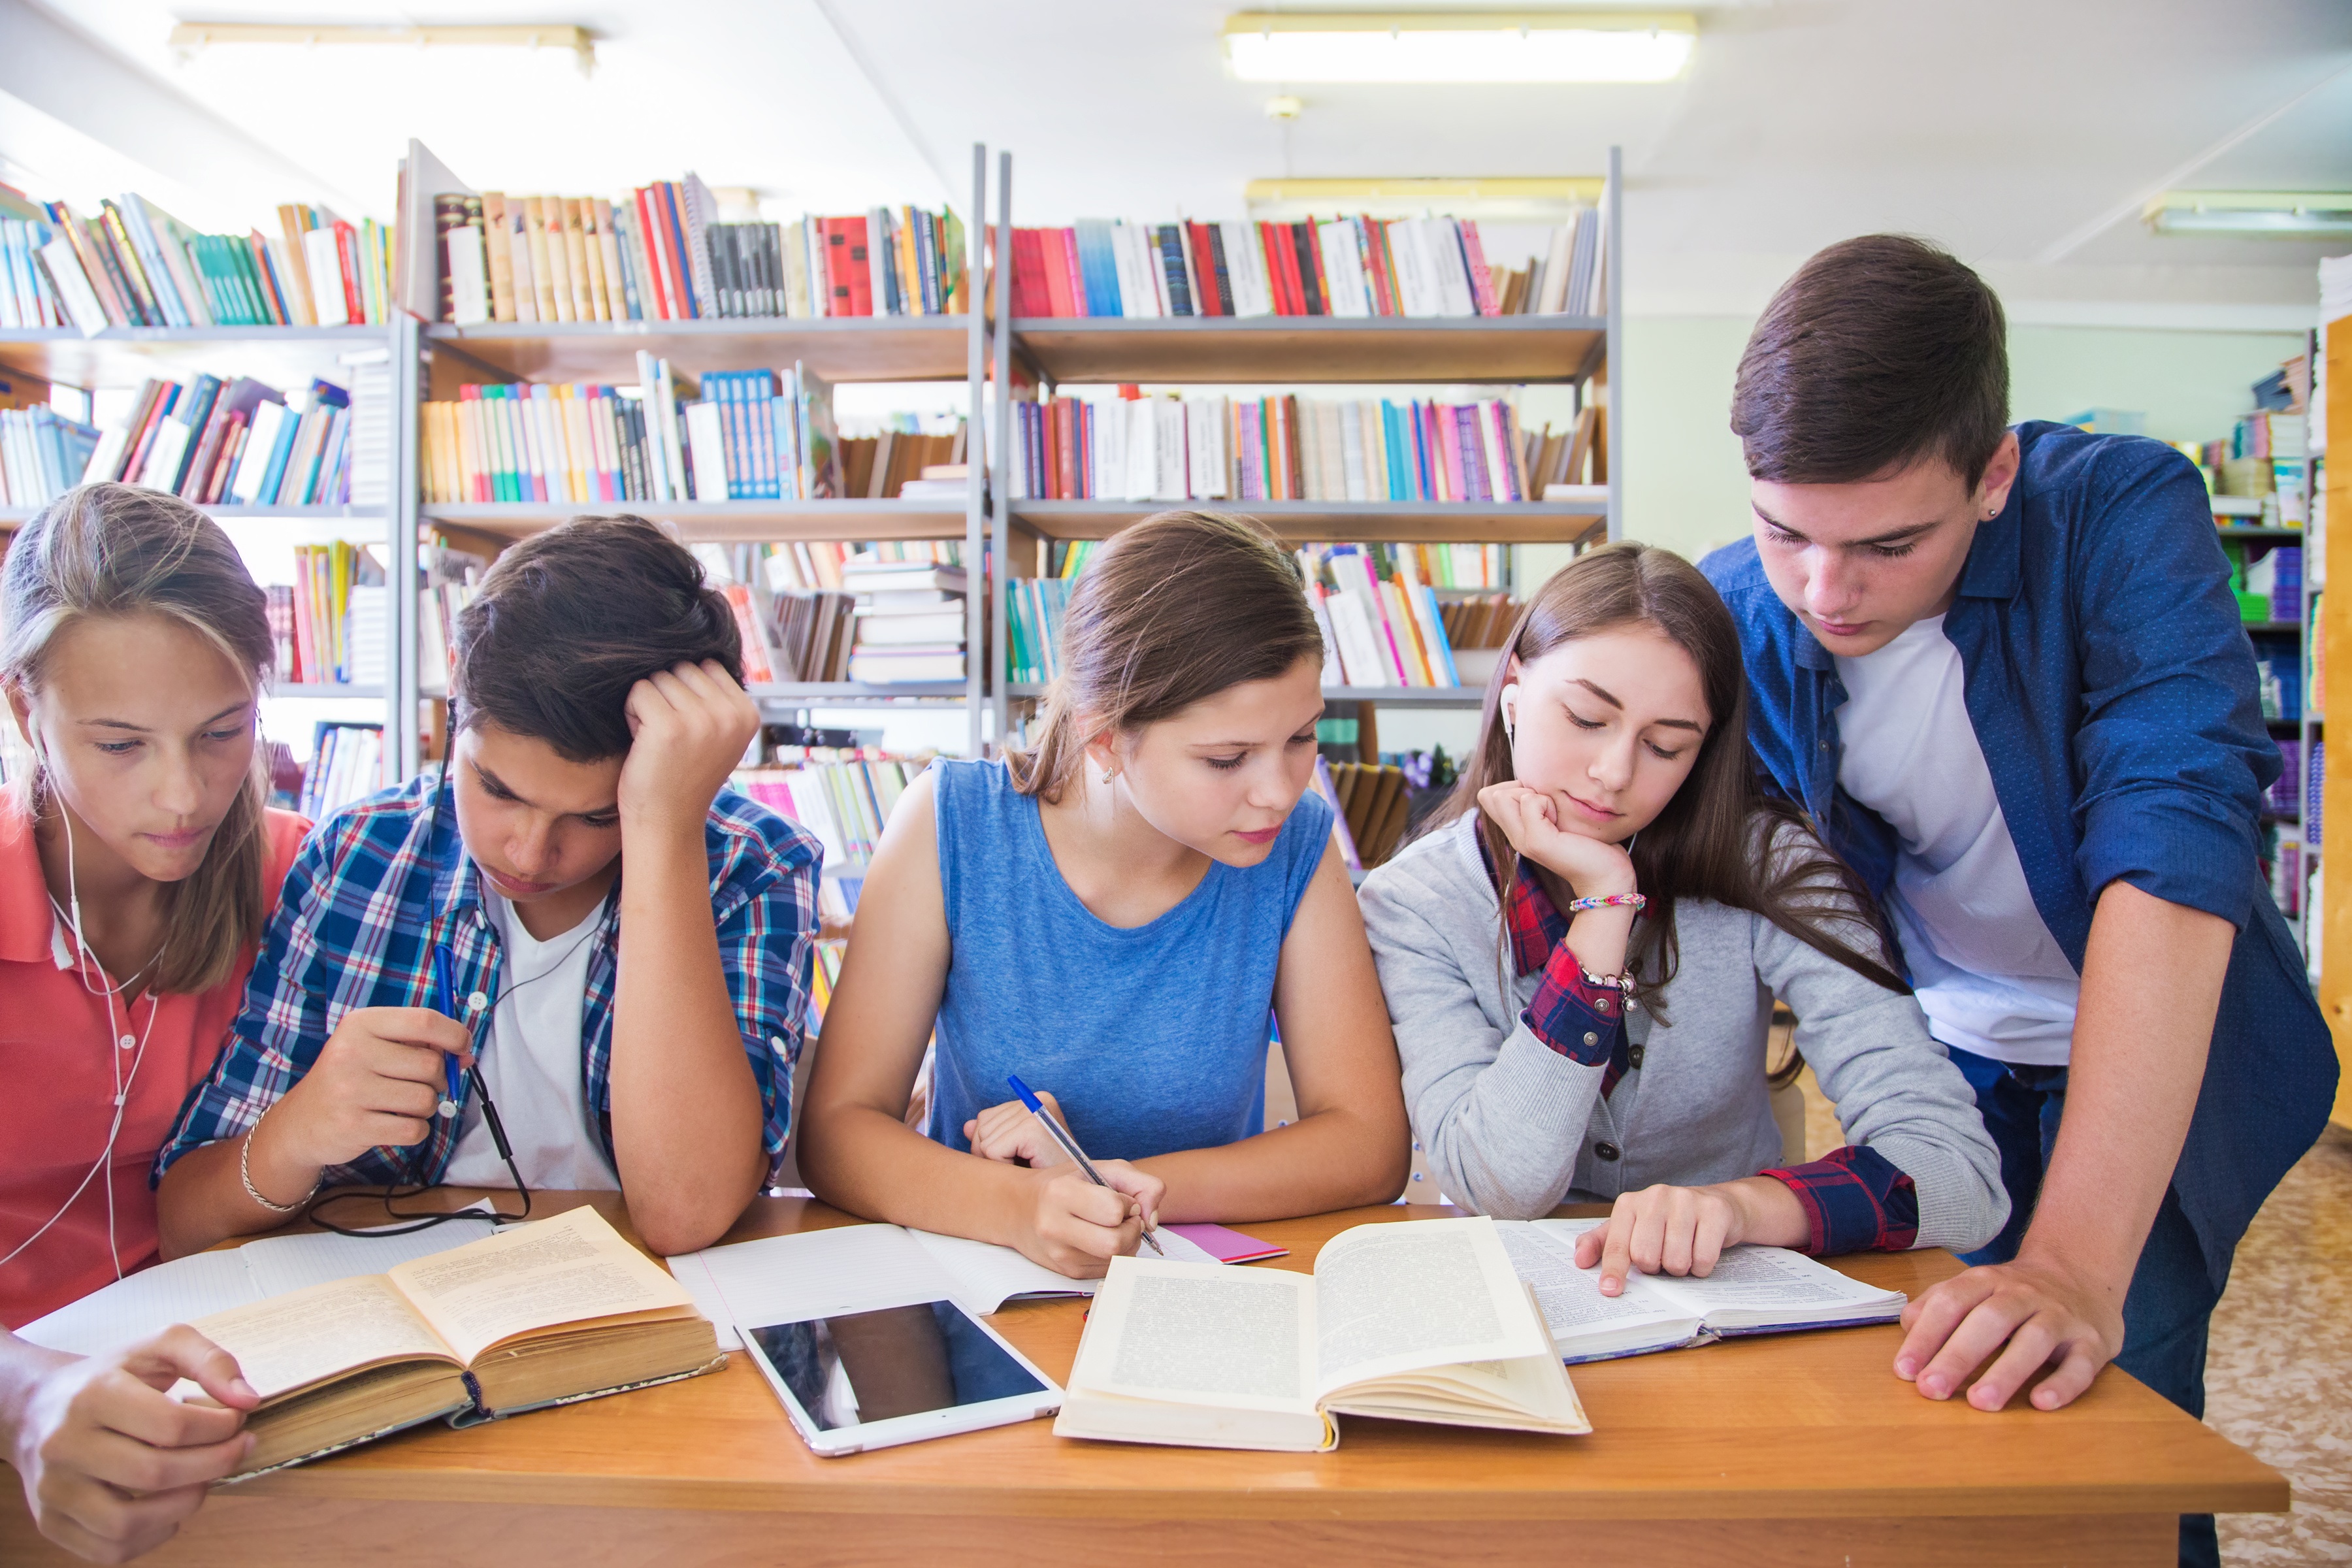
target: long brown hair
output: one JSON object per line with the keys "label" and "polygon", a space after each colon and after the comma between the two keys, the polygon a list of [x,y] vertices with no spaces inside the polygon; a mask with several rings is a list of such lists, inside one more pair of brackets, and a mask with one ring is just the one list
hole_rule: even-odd
{"label": "long brown hair", "polygon": [[[79,486],[52,502],[21,531],[0,568],[0,685],[37,690],[48,654],[61,630],[81,620],[154,615],[192,630],[230,659],[258,689],[275,660],[265,593],[255,584],[226,532],[196,508],[170,494],[107,482]],[[151,984],[157,993],[198,993],[228,980],[245,946],[258,941],[269,909],[264,891],[266,764],[257,735],[253,765],[194,873],[166,889],[165,936]],[[37,765],[28,795],[37,818],[47,792],[47,769]]]}
{"label": "long brown hair", "polygon": [[1015,788],[1055,803],[1083,765],[1085,745],[1102,731],[1139,729],[1237,684],[1279,677],[1303,658],[1322,659],[1324,647],[1297,566],[1270,531],[1254,520],[1218,512],[1179,510],[1157,513],[1118,535],[1090,560],[1075,584],[1063,622],[1063,669],[1045,697],[1039,740],[1034,749],[1005,751]]}
{"label": "long brown hair", "polygon": [[[1672,552],[1624,541],[1588,552],[1548,579],[1521,614],[1485,691],[1477,744],[1434,822],[1448,822],[1475,808],[1481,789],[1514,778],[1510,740],[1500,721],[1500,693],[1512,680],[1511,656],[1528,663],[1575,639],[1631,626],[1653,627],[1687,653],[1698,669],[1711,721],[1688,777],[1630,847],[1650,931],[1643,975],[1645,989],[1664,987],[1678,963],[1673,915],[1677,898],[1706,900],[1758,913],[1827,956],[1891,990],[1909,990],[1886,963],[1872,921],[1872,901],[1848,867],[1826,847],[1801,809],[1759,788],[1747,747],[1746,678],[1736,626],[1717,591],[1693,565]],[[1503,830],[1483,816],[1479,825],[1499,903],[1507,910],[1517,872],[1517,858]]]}

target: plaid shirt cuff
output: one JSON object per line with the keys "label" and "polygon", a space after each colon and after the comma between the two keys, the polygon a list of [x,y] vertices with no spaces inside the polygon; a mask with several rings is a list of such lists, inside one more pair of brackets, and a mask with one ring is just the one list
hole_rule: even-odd
{"label": "plaid shirt cuff", "polygon": [[1623,1034],[1623,996],[1615,987],[1588,984],[1575,953],[1562,942],[1554,947],[1532,1001],[1521,1015],[1523,1022],[1546,1046],[1580,1066],[1602,1066],[1610,1062]]}
{"label": "plaid shirt cuff", "polygon": [[1788,1184],[1806,1212],[1811,1237],[1805,1250],[1817,1257],[1863,1250],[1906,1250],[1916,1244],[1918,1223],[1917,1197],[1913,1179],[1867,1146],[1846,1146],[1834,1151],[1822,1160],[1759,1173]]}

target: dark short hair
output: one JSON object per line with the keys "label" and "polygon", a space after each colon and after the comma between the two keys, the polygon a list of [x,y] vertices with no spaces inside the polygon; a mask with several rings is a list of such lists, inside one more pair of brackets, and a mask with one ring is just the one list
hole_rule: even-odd
{"label": "dark short hair", "polygon": [[592,762],[626,753],[632,741],[625,712],[627,695],[636,681],[682,662],[719,661],[738,681],[742,676],[740,637],[732,611],[721,592],[709,586],[697,558],[654,523],[637,515],[581,516],[507,550],[456,622],[453,674],[462,728],[482,723],[543,741],[571,762]]}
{"label": "dark short hair", "polygon": [[1810,258],[1775,296],[1754,329],[1738,366],[1730,417],[1752,478],[1788,483],[1843,483],[1880,477],[1929,457],[1940,458],[1973,488],[2003,438],[2008,420],[2009,380],[2004,312],[1996,295],[1973,270],[1937,246],[1906,235],[1870,235],[1835,244]]}

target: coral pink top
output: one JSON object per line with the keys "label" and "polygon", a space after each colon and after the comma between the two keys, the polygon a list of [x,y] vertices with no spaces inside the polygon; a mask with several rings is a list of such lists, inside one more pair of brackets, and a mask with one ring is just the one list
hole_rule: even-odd
{"label": "coral pink top", "polygon": [[[148,1173],[191,1088],[208,1073],[239,1005],[255,950],[248,946],[230,978],[201,994],[139,996],[126,1011],[118,1000],[111,1017],[96,965],[82,970],[71,930],[53,915],[23,790],[0,790],[0,1258],[16,1250],[62,1209],[62,1215],[0,1271],[0,1327],[16,1328],[158,1260],[157,1221]],[[265,889],[272,904],[310,824],[298,815],[272,810],[266,818]],[[131,1082],[109,1169],[93,1176],[109,1138],[118,1054]],[[123,1051],[116,1038],[128,1028],[134,1048]]]}

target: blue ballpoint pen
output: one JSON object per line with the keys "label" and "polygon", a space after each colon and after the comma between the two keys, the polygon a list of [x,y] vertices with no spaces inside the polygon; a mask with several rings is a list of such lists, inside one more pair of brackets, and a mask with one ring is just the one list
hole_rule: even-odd
{"label": "blue ballpoint pen", "polygon": [[[453,1018],[457,1016],[454,1003],[449,952],[446,945],[436,943],[432,950],[436,1009]],[[444,1055],[446,1093],[436,1109],[436,1115],[446,1119],[457,1115],[460,1085],[460,1069],[457,1055]]]}
{"label": "blue ballpoint pen", "polygon": [[[1068,1131],[1052,1116],[1045,1111],[1041,1101],[1017,1076],[1008,1075],[1008,1083],[1024,1106],[1046,1130],[1062,1150],[1096,1185],[1109,1186]],[[1165,1258],[1164,1250],[1147,1230],[1140,1238],[1157,1255]]]}

